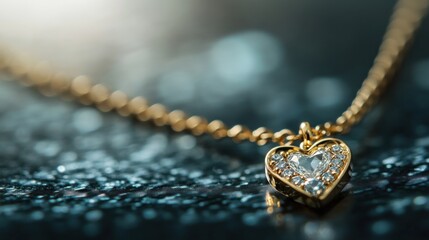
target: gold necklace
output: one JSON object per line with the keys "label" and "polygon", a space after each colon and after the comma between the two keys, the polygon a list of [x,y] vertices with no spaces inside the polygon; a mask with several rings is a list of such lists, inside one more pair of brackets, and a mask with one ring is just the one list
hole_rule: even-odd
{"label": "gold necklace", "polygon": [[[0,68],[27,86],[35,87],[47,96],[64,95],[72,97],[86,105],[93,105],[103,112],[114,111],[123,116],[132,116],[141,121],[152,122],[157,126],[169,126],[176,132],[188,131],[194,135],[208,134],[217,139],[222,138],[230,138],[237,142],[248,141],[263,145],[272,142],[281,145],[270,150],[265,157],[265,170],[268,181],[273,188],[295,201],[314,207],[320,207],[331,201],[343,188],[350,178],[351,151],[344,142],[330,136],[347,132],[350,128],[359,122],[365,114],[374,104],[394,74],[404,55],[405,51],[427,8],[429,0],[399,0],[397,4],[377,55],[367,77],[364,81],[355,98],[347,109],[334,123],[328,122],[312,127],[306,121],[301,124],[298,133],[285,129],[275,132],[263,127],[252,131],[242,125],[236,125],[230,128],[219,120],[208,121],[200,116],[188,116],[181,110],[170,111],[162,104],[149,105],[145,98],[141,97],[130,98],[124,93],[120,91],[110,92],[107,87],[101,84],[93,85],[88,77],[82,76],[71,78],[55,73],[45,64],[32,61],[25,61],[16,55],[6,51],[0,51]],[[291,145],[300,140],[299,146]]]}

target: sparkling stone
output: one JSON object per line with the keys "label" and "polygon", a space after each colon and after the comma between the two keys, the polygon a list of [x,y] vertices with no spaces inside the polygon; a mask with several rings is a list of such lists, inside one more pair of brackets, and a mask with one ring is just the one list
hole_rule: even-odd
{"label": "sparkling stone", "polygon": [[286,166],[286,162],[284,161],[280,161],[276,164],[276,168],[279,169],[284,169]]}
{"label": "sparkling stone", "polygon": [[281,154],[277,153],[273,155],[272,155],[271,159],[274,161],[278,162],[279,161],[283,160],[283,156]]}
{"label": "sparkling stone", "polygon": [[300,184],[301,186],[303,182],[304,182],[302,178],[300,176],[296,176],[292,178],[292,183],[299,186]]}
{"label": "sparkling stone", "polygon": [[329,171],[333,174],[338,174],[339,172],[339,168],[335,166],[333,166],[329,168]]}
{"label": "sparkling stone", "polygon": [[339,160],[344,160],[345,159],[345,155],[340,153],[338,153],[337,155],[336,153],[336,158],[341,159]]}
{"label": "sparkling stone", "polygon": [[334,179],[333,175],[327,172],[326,172],[322,174],[322,180],[329,183],[330,181],[331,183]]}
{"label": "sparkling stone", "polygon": [[340,145],[336,144],[332,146],[332,150],[335,152],[338,152],[342,150]]}
{"label": "sparkling stone", "polygon": [[326,187],[325,186],[320,180],[314,179],[308,179],[305,183],[304,187],[305,191],[309,192],[311,195],[316,196],[320,195],[324,191]]}
{"label": "sparkling stone", "polygon": [[288,161],[292,169],[298,173],[308,178],[314,178],[322,174],[327,168],[329,164],[330,160],[330,156],[328,152],[322,149],[317,151],[311,156],[300,153],[293,153],[288,157]]}
{"label": "sparkling stone", "polygon": [[284,177],[291,177],[294,173],[295,172],[291,169],[285,169],[282,173],[281,175]]}
{"label": "sparkling stone", "polygon": [[343,161],[337,158],[332,161],[334,165],[338,167],[342,167],[343,165]]}

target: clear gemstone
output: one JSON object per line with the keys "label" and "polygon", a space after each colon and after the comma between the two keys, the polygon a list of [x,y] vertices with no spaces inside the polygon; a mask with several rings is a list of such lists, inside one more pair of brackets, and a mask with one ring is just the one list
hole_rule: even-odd
{"label": "clear gemstone", "polygon": [[299,153],[295,153],[291,154],[288,158],[289,163],[292,169],[302,175],[309,178],[314,178],[322,174],[326,170],[328,166],[330,161],[330,157],[329,153],[322,149],[317,151],[311,156]]}
{"label": "clear gemstone", "polygon": [[291,169],[285,169],[282,173],[281,175],[284,177],[291,177],[294,173],[295,172]]}
{"label": "clear gemstone", "polygon": [[330,181],[331,183],[334,179],[333,175],[327,172],[326,171],[323,175],[322,173],[322,180],[329,183]]}
{"label": "clear gemstone", "polygon": [[342,167],[343,165],[343,161],[337,158],[332,161],[335,166]]}
{"label": "clear gemstone", "polygon": [[299,176],[296,176],[292,178],[292,183],[296,185],[301,185],[303,183],[303,179]]}
{"label": "clear gemstone", "polygon": [[279,169],[284,169],[286,166],[286,162],[284,161],[280,161],[276,164],[276,168]]}
{"label": "clear gemstone", "polygon": [[339,160],[344,160],[345,159],[345,155],[340,153],[338,154],[336,154],[336,158],[341,159]]}
{"label": "clear gemstone", "polygon": [[335,152],[338,152],[342,150],[340,145],[336,144],[332,146],[332,150]]}
{"label": "clear gemstone", "polygon": [[320,180],[314,179],[308,179],[305,183],[304,188],[305,190],[311,194],[311,195],[316,196],[320,195],[325,190],[325,186]]}
{"label": "clear gemstone", "polygon": [[273,155],[272,155],[271,159],[277,162],[283,160],[283,156],[281,154],[277,153]]}
{"label": "clear gemstone", "polygon": [[329,171],[333,174],[338,174],[339,172],[339,168],[335,166],[333,166],[329,168]]}

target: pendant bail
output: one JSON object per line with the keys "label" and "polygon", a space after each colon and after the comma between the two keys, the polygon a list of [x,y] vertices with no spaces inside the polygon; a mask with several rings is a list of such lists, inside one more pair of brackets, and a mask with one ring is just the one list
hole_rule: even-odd
{"label": "pendant bail", "polygon": [[299,133],[302,137],[302,142],[300,145],[301,148],[305,150],[309,148],[311,145],[314,138],[310,124],[307,122],[302,122],[300,125]]}

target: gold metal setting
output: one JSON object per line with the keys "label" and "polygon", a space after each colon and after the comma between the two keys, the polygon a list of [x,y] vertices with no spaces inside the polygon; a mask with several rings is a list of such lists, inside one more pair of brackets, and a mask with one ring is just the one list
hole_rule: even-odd
{"label": "gold metal setting", "polygon": [[[308,122],[301,124],[301,131],[307,131],[303,135],[303,139],[299,147],[291,145],[278,146],[272,149],[266,154],[265,161],[265,170],[267,179],[271,186],[278,191],[288,197],[300,203],[313,207],[321,207],[333,200],[338,193],[342,190],[351,177],[351,152],[348,146],[341,140],[334,138],[323,138],[313,143],[311,139],[317,139],[317,137],[311,137],[311,133]],[[321,161],[317,160],[316,165],[323,166],[317,175],[313,176],[308,176],[291,164],[291,157],[297,154],[304,159],[300,162],[311,161],[317,151],[326,157]],[[320,183],[320,192],[313,193],[306,188],[310,182]]]}

